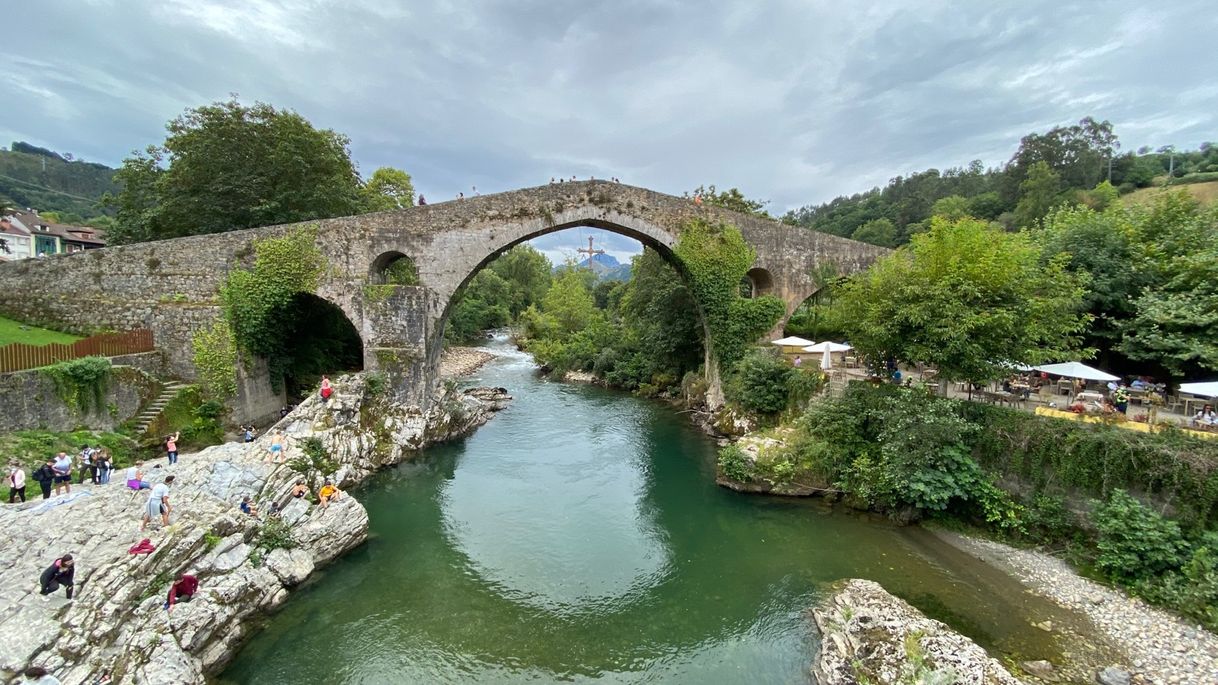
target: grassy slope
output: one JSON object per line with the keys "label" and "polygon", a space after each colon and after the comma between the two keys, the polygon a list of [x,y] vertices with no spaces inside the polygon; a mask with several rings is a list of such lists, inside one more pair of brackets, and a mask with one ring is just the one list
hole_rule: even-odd
{"label": "grassy slope", "polygon": [[1218,181],[1212,181],[1203,183],[1176,185],[1164,188],[1160,187],[1151,187],[1139,189],[1122,198],[1126,204],[1140,204],[1149,202],[1162,193],[1183,190],[1188,192],[1204,204],[1210,204],[1218,201]]}
{"label": "grassy slope", "polygon": [[0,316],[0,345],[5,345],[17,342],[33,345],[44,345],[53,343],[70,344],[81,337],[26,325]]}

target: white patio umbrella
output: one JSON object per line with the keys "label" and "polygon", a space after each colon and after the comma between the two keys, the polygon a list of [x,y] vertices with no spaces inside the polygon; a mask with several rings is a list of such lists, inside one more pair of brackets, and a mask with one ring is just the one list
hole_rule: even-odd
{"label": "white patio umbrella", "polygon": [[815,353],[818,352],[842,352],[854,349],[849,345],[827,341],[819,343],[812,343],[802,349],[803,351]]}
{"label": "white patio umbrella", "polygon": [[1094,381],[1118,381],[1119,377],[1088,366],[1079,362],[1067,362],[1063,363],[1051,364],[1032,367],[1033,369],[1055,375]]}
{"label": "white patio umbrella", "polygon": [[797,336],[791,336],[771,341],[771,344],[783,347],[803,347],[816,344],[814,342]]}
{"label": "white patio umbrella", "polygon": [[1181,383],[1180,387],[1180,391],[1203,397],[1218,397],[1218,381],[1212,381],[1208,382]]}

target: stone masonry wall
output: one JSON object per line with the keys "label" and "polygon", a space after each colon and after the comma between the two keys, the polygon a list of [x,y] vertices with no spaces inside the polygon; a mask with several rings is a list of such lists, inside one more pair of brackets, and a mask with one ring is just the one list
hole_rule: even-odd
{"label": "stone masonry wall", "polygon": [[113,430],[116,426],[138,414],[141,407],[156,396],[160,389],[160,383],[141,370],[131,367],[117,366],[112,369],[112,378],[104,394],[100,407],[91,407],[87,412],[66,403],[57,392],[53,379],[41,371],[33,370],[0,374],[0,431],[34,430],[71,431],[83,426],[93,430]]}

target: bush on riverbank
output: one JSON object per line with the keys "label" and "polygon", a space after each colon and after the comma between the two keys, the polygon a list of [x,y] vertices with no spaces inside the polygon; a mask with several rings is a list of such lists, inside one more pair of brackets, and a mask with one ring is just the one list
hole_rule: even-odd
{"label": "bush on riverbank", "polygon": [[721,472],[738,480],[772,480],[774,473],[814,472],[862,506],[906,519],[925,513],[994,531],[1005,538],[1070,548],[1074,559],[1143,597],[1218,628],[1218,532],[1210,530],[1218,510],[1218,444],[1173,431],[1151,434],[1120,430],[1111,426],[1073,422],[936,396],[923,389],[852,383],[842,395],[817,402],[796,422],[780,448],[770,449],[764,470],[725,451],[720,455]]}

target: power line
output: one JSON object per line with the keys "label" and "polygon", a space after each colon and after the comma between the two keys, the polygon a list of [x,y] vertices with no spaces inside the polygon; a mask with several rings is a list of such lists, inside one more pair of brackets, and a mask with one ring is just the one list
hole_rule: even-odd
{"label": "power line", "polygon": [[100,202],[97,199],[79,196],[59,190],[33,183],[27,181],[2,174],[0,174],[0,178],[7,179],[14,182],[28,186],[60,195],[93,203]]}

